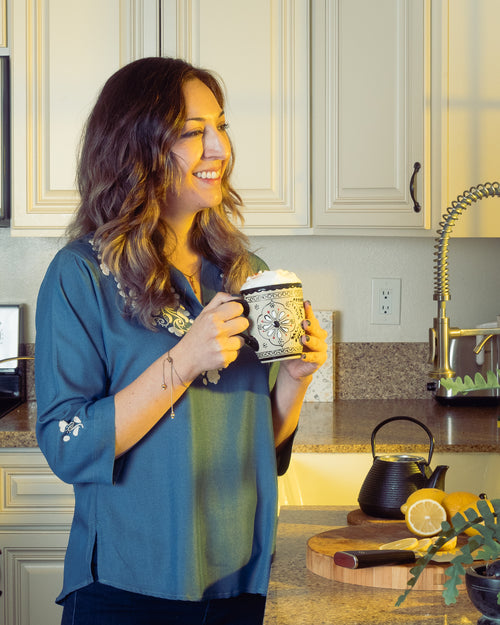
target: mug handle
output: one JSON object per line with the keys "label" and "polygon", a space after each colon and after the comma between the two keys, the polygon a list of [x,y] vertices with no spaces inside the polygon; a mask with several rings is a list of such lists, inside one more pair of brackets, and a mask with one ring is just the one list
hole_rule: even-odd
{"label": "mug handle", "polygon": [[[257,340],[252,336],[245,333],[238,334],[243,338],[246,344],[256,352],[259,350],[259,345]],[[235,296],[232,301],[236,301],[243,306],[243,315],[248,318],[250,310],[248,302],[242,297]]]}
{"label": "mug handle", "polygon": [[231,301],[235,301],[239,303],[243,306],[243,314],[246,318],[247,317],[249,316],[250,308],[248,303],[244,298],[239,296],[235,296]]}

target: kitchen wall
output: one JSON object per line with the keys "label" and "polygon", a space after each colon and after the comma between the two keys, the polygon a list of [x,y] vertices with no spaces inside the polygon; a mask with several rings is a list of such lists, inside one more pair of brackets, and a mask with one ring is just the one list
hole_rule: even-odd
{"label": "kitchen wall", "polygon": [[[425,342],[437,307],[433,299],[433,254],[434,238],[283,236],[279,237],[251,237],[252,246],[273,268],[281,267],[295,271],[303,281],[305,295],[318,310],[336,310],[336,342]],[[451,301],[447,308],[452,324],[463,327],[496,319],[500,311],[500,239],[467,239],[451,238],[449,256]],[[64,240],[53,238],[13,238],[7,229],[0,229],[0,303],[24,303],[26,307],[24,342],[33,344],[35,337],[34,317],[37,292],[47,266]],[[400,326],[370,325],[371,282],[372,277],[401,277],[402,293]]]}

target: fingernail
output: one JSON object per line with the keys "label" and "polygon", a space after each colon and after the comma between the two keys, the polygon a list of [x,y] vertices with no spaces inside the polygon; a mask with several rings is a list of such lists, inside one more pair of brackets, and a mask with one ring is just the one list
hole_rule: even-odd
{"label": "fingernail", "polygon": [[306,335],[304,337],[304,341],[308,343],[310,340],[310,336]]}

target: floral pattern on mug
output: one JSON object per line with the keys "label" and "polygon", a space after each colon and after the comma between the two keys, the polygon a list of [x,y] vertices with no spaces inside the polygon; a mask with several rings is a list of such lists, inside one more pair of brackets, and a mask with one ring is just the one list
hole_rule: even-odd
{"label": "floral pattern on mug", "polygon": [[271,344],[281,346],[290,338],[290,332],[293,327],[293,315],[286,307],[279,303],[270,302],[264,309],[263,313],[259,317],[257,322],[259,332],[263,338],[267,339]]}

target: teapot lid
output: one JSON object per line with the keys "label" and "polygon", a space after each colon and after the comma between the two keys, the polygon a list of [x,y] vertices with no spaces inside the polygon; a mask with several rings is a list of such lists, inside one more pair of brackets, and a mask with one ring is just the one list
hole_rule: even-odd
{"label": "teapot lid", "polygon": [[410,463],[422,462],[426,463],[426,459],[421,456],[412,455],[408,454],[389,454],[385,455],[377,456],[377,459],[388,462],[412,462]]}

